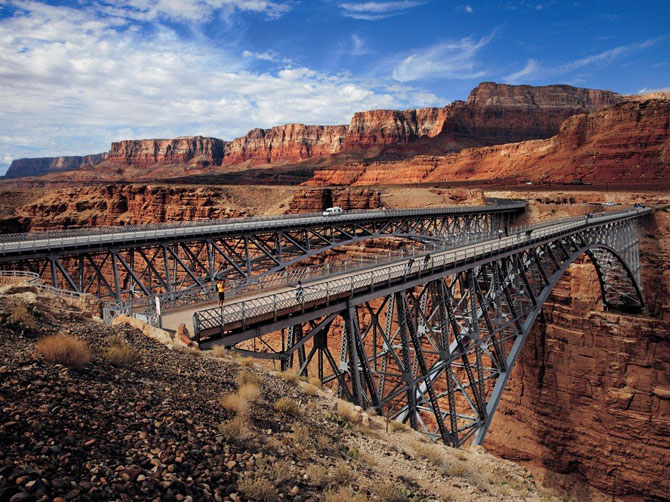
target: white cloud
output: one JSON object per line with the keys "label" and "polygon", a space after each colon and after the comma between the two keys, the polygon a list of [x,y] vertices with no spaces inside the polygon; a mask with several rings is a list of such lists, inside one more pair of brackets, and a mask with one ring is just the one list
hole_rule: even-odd
{"label": "white cloud", "polygon": [[[272,51],[260,52],[211,46],[201,41],[186,41],[160,23],[154,23],[151,39],[139,33],[132,22],[91,9],[81,10],[50,6],[34,2],[21,2],[21,8],[12,16],[0,21],[0,159],[39,156],[85,154],[107,150],[110,142],[119,139],[203,134],[228,139],[244,134],[249,129],[293,122],[320,124],[348,123],[354,111],[379,108],[400,108],[439,104],[442,100],[430,93],[404,86],[398,89],[386,88],[382,82],[357,78],[347,74],[328,74],[308,67],[286,64]],[[278,67],[274,72],[251,71],[253,59],[273,59]]]}
{"label": "white cloud", "polygon": [[[645,41],[612,48],[569,62],[549,67],[544,66],[536,60],[532,59],[528,60],[524,68],[505,77],[506,81],[512,83],[518,82],[522,80],[529,81],[549,78],[573,73],[579,70],[606,66],[613,63],[617,59],[651,47],[657,43],[660,39],[651,39]],[[582,79],[573,79],[573,82],[577,80]]]}
{"label": "white cloud", "polygon": [[661,93],[670,93],[670,87],[664,87],[662,88],[655,88],[651,89],[645,88],[640,89],[637,94]]}
{"label": "white cloud", "polygon": [[378,2],[374,1],[362,2],[352,2],[342,3],[338,6],[343,9],[342,14],[345,16],[361,20],[379,20],[401,14],[408,9],[421,5],[426,2],[420,1],[412,1],[406,0],[404,1],[398,1]]}
{"label": "white cloud", "polygon": [[505,77],[505,81],[511,83],[518,83],[522,81],[527,78],[532,78],[540,67],[539,63],[533,59],[529,59],[525,67],[524,68]]}
{"label": "white cloud", "polygon": [[463,38],[457,41],[441,43],[420,51],[413,52],[403,58],[393,69],[393,78],[401,82],[408,82],[426,78],[471,79],[484,77],[488,72],[478,69],[479,65],[475,58],[478,52],[492,40],[494,33],[489,36],[476,40],[470,37]]}
{"label": "white cloud", "polygon": [[192,21],[199,22],[210,18],[213,12],[218,9],[222,9],[229,13],[240,11],[260,13],[270,18],[279,18],[291,9],[287,3],[265,0],[117,0],[113,1],[101,0],[98,5],[100,10],[108,14],[138,20],[151,21],[161,19],[167,19],[177,21]]}
{"label": "white cloud", "polygon": [[352,34],[351,37],[352,45],[352,49],[351,54],[357,56],[358,56],[370,53],[370,51],[366,48],[366,44],[365,40],[356,34]]}
{"label": "white cloud", "polygon": [[466,5],[464,9],[467,13],[473,13],[473,9],[470,5]]}

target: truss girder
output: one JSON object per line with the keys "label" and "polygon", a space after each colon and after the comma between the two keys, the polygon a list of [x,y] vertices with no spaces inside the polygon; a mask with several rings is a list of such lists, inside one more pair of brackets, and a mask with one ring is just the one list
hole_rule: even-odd
{"label": "truss girder", "polygon": [[219,278],[236,279],[251,283],[271,274],[276,274],[301,261],[342,245],[374,238],[396,237],[428,242],[449,242],[469,234],[482,234],[494,231],[502,220],[511,221],[517,211],[511,210],[500,215],[485,212],[408,216],[384,221],[338,222],[337,217],[330,223],[303,228],[250,232],[221,236],[194,237],[177,240],[119,246],[112,248],[81,248],[65,250],[52,250],[45,254],[31,253],[8,260],[2,257],[2,268],[37,271],[46,282],[62,289],[92,293],[103,299],[128,300],[168,294],[172,299],[195,289],[206,290]]}
{"label": "truss girder", "polygon": [[[310,355],[298,368],[304,373],[316,360],[329,362],[330,374],[320,362],[318,373],[322,383],[336,382],[341,396],[396,420],[403,422],[435,439],[457,447],[469,442],[480,445],[484,440],[509,377],[527,337],[546,300],[561,276],[575,260],[586,254],[595,268],[601,283],[603,304],[606,308],[641,309],[643,305],[640,283],[638,227],[635,219],[614,222],[525,246],[510,254],[488,257],[429,278],[423,283],[397,286],[392,290],[380,289],[378,294],[353,295],[325,316],[315,310],[311,326],[320,326],[320,340],[315,336],[304,346]],[[340,348],[340,361],[336,363],[329,348]],[[280,353],[287,368],[293,359]]]}

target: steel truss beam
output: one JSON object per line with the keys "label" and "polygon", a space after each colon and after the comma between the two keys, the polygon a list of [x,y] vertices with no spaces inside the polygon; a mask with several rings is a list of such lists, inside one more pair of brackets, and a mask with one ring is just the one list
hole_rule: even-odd
{"label": "steel truss beam", "polygon": [[242,285],[275,275],[306,259],[347,244],[377,238],[401,238],[424,242],[438,242],[442,245],[486,234],[511,223],[519,209],[499,210],[492,206],[491,212],[429,214],[356,221],[334,218],[328,222],[305,227],[258,231],[248,230],[243,232],[216,236],[209,235],[151,242],[130,242],[126,245],[110,247],[100,246],[66,249],[52,249],[47,252],[28,252],[12,258],[0,256],[1,267],[5,268],[38,272],[45,282],[59,288],[94,294],[100,298],[118,301],[141,301],[157,295],[168,301],[191,296],[197,297],[206,291],[211,292],[214,282],[219,278],[234,279]]}
{"label": "steel truss beam", "polygon": [[[302,314],[287,318],[286,325],[294,332],[308,332],[299,342],[308,355],[297,366],[301,374],[316,373],[324,384],[336,383],[342,397],[409,425],[433,438],[454,446],[484,441],[505,387],[527,337],[546,300],[562,275],[577,258],[587,255],[598,273],[604,307],[633,311],[644,307],[640,288],[639,243],[636,219],[630,219],[606,224],[519,247],[514,252],[488,256],[437,274],[428,274],[426,280],[378,288],[376,294],[365,291],[354,293],[343,301],[309,311],[303,306]],[[282,360],[284,369],[291,367],[296,340],[270,354],[266,351],[258,356]],[[227,335],[219,343],[243,346],[248,338],[243,329]],[[262,337],[269,347],[276,342],[276,336],[266,331]],[[341,348],[339,364],[329,348]],[[204,348],[219,342],[213,340],[203,343]]]}

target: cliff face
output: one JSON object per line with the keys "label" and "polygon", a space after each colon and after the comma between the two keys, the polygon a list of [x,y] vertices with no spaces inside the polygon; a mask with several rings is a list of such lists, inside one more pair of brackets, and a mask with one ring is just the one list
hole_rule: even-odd
{"label": "cliff face", "polygon": [[[584,89],[563,85],[537,87],[482,83],[471,92],[467,101],[456,101],[445,107],[402,110],[374,110],[355,113],[349,125],[328,126],[289,124],[266,129],[254,129],[230,142],[201,136],[170,139],[125,140],[113,143],[107,160],[118,169],[132,167],[144,169],[160,166],[184,166],[200,169],[216,166],[229,166],[248,162],[254,164],[303,161],[312,158],[344,154],[343,158],[366,159],[388,153],[397,158],[410,158],[420,154],[440,155],[469,148],[548,138],[558,133],[562,122],[572,115],[591,112],[615,105],[626,98],[610,91]],[[161,172],[159,177],[164,178],[166,173]]]}
{"label": "cliff face", "polygon": [[519,361],[504,393],[485,446],[497,455],[531,463],[557,472],[576,475],[598,489],[632,501],[666,500],[670,489],[667,473],[670,457],[670,322],[651,317],[629,316],[603,312],[597,294],[599,288],[595,270],[590,264],[572,265],[552,294],[524,347]]}
{"label": "cliff face", "polygon": [[112,143],[107,159],[111,163],[126,166],[132,166],[143,168],[159,165],[197,165],[204,167],[221,165],[224,154],[224,141],[219,139],[197,136],[195,137],[183,137],[172,139],[126,140]]}
{"label": "cliff face", "polygon": [[47,173],[75,170],[87,166],[93,166],[102,162],[106,159],[107,153],[102,153],[93,155],[79,156],[68,156],[56,157],[34,158],[26,158],[13,160],[5,176],[7,178],[15,178],[27,176],[39,176]]}
{"label": "cliff face", "polygon": [[670,178],[670,100],[649,100],[645,101],[629,101],[601,111],[571,116],[562,125],[558,134],[550,139],[530,141],[493,146],[463,149],[459,152],[440,156],[420,155],[408,160],[349,164],[318,169],[307,185],[321,185],[346,183],[361,185],[445,181],[484,180],[515,181],[528,180],[543,182],[573,182],[579,180],[590,182],[663,180]]}
{"label": "cliff face", "polygon": [[334,154],[340,152],[346,133],[346,126],[315,126],[299,124],[289,124],[268,129],[254,129],[241,138],[237,138],[226,144],[225,153],[225,164],[236,164],[250,160],[256,163],[267,163],[281,161],[298,161],[310,158]]}

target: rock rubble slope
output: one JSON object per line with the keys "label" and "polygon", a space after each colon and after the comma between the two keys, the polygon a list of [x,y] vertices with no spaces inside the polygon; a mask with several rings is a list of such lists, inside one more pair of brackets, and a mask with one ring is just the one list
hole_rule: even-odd
{"label": "rock rubble slope", "polygon": [[[334,400],[330,392],[299,380],[293,375],[278,375],[224,354],[172,351],[127,326],[107,327],[52,297],[39,297],[28,287],[3,288],[0,305],[0,499],[9,501],[122,500],[229,501],[252,500],[330,501],[437,500],[515,500],[540,501],[581,500],[587,489],[572,486],[573,497],[540,487],[528,470],[494,458],[480,449],[459,451],[426,443],[419,435],[400,426],[385,432],[383,419],[367,416]],[[86,342],[92,352],[92,361],[79,371],[45,361],[36,354],[35,344],[39,337],[55,333],[68,334]],[[259,384],[259,396],[249,397],[248,410],[241,418],[221,403],[222,394],[233,392],[241,381]],[[112,338],[132,348],[135,358],[128,366],[113,365],[105,354]]]}

